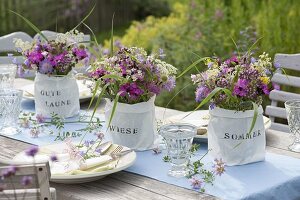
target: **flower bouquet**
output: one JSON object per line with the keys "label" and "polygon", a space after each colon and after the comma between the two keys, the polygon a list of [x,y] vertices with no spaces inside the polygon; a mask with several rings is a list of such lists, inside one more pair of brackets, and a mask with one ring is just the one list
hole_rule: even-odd
{"label": "flower bouquet", "polygon": [[265,133],[262,104],[264,95],[268,95],[271,87],[270,79],[276,69],[272,64],[268,54],[264,53],[257,59],[250,57],[248,53],[244,56],[234,56],[222,62],[219,58],[207,58],[203,59],[208,68],[205,72],[191,76],[193,83],[197,85],[196,96],[196,101],[200,103],[197,109],[210,101],[210,121],[208,127],[208,148],[211,149],[210,153],[217,158],[222,158],[227,165],[239,165],[264,160],[265,154]]}
{"label": "flower bouquet", "polygon": [[95,88],[95,92],[100,86],[102,89],[100,96],[103,95],[107,98],[107,102],[105,110],[106,119],[109,133],[110,133],[114,143],[126,146],[138,150],[145,150],[151,148],[154,142],[156,129],[154,100],[156,96],[160,94],[163,90],[171,91],[175,86],[175,80],[176,68],[159,59],[159,55],[149,55],[141,48],[133,47],[129,48],[123,47],[113,56],[103,58],[93,63],[90,70],[90,76],[96,81]]}
{"label": "flower bouquet", "polygon": [[77,83],[72,73],[73,67],[80,62],[88,59],[88,53],[84,45],[78,43],[83,42],[83,33],[80,33],[76,30],[63,34],[61,33],[57,34],[55,38],[49,40],[44,36],[32,42],[33,43],[24,42],[20,39],[15,39],[15,45],[18,51],[25,57],[25,60],[18,71],[23,72],[30,70],[36,71],[35,84],[35,108],[37,114],[41,114],[46,117],[50,117],[52,112],[62,117],[71,117],[78,114],[80,108],[79,101],[79,93]]}

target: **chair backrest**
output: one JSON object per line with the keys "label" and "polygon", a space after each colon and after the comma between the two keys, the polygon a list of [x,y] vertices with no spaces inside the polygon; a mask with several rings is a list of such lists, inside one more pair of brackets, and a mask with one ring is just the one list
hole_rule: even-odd
{"label": "chair backrest", "polygon": [[[43,200],[56,200],[56,192],[54,188],[50,188],[49,182],[50,176],[50,171],[49,164],[41,163],[40,164],[30,165],[17,165],[17,170],[15,175],[10,178],[5,178],[0,181],[0,183],[4,184],[5,186],[4,190],[0,194],[0,200],[3,200],[8,198],[13,200],[17,194],[17,199],[32,200],[40,199]],[[32,177],[32,183],[24,187],[25,186],[21,184],[21,180],[26,176]],[[0,171],[2,172],[8,168],[7,166],[1,166]]]}
{"label": "chair backrest", "polygon": [[[289,132],[288,125],[275,122],[275,118],[286,119],[286,113],[285,108],[279,106],[278,102],[284,102],[288,100],[295,99],[300,99],[300,95],[291,92],[278,90],[271,90],[269,97],[271,101],[271,105],[267,106],[266,109],[265,114],[270,116],[272,123],[271,129],[277,130],[285,132]],[[300,54],[276,54],[273,62],[279,64],[283,68],[292,70],[300,72]],[[285,85],[300,88],[300,77],[289,75],[283,74],[280,72],[275,73],[272,79],[272,82],[281,85]]]}
{"label": "chair backrest", "polygon": [[[0,53],[15,52],[16,50],[14,42],[13,43],[14,38],[19,38],[23,40],[24,41],[32,42],[33,40],[33,38],[26,33],[24,32],[16,32],[6,35],[0,37]],[[0,64],[12,64],[12,58],[6,55],[4,56],[0,56]],[[22,63],[24,60],[22,56],[16,56],[17,61]]]}

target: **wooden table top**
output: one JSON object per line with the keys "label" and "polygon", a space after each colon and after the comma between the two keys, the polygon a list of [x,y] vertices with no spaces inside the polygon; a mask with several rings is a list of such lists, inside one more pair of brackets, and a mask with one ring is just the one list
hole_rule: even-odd
{"label": "wooden table top", "polygon": [[[97,200],[108,199],[112,200],[116,199],[121,200],[129,199],[136,200],[164,200],[181,199],[188,200],[193,199],[197,200],[202,199],[218,199],[210,195],[197,192],[162,182],[149,178],[131,173],[122,171],[108,176],[100,180],[88,183],[70,185],[64,184],[51,183],[52,187],[56,188],[58,200],[72,199],[77,200]],[[268,152],[300,158],[300,153],[295,153],[288,150],[288,145],[292,143],[292,139],[289,134],[272,130],[268,130],[266,134],[267,136],[267,145],[266,150]],[[6,137],[0,136],[0,159],[11,159],[18,153],[28,148],[30,144],[10,139]],[[165,118],[182,113],[181,111],[156,107],[156,115],[157,119],[162,119],[163,114],[165,113]],[[16,88],[31,82],[21,80],[16,80]],[[83,104],[81,108],[86,108],[87,104]],[[99,106],[100,113],[103,104]]]}

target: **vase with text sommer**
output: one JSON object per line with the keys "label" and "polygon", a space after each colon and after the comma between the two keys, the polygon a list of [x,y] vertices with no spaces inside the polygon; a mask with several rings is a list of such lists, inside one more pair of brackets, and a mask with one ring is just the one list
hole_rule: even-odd
{"label": "vase with text sommer", "polygon": [[196,96],[196,101],[200,103],[198,109],[208,102],[210,108],[209,112],[210,118],[208,125],[208,144],[209,154],[218,159],[222,158],[226,165],[231,166],[263,161],[265,157],[265,149],[266,143],[262,104],[263,102],[263,97],[268,95],[272,89],[277,88],[270,81],[278,67],[272,64],[271,59],[267,53],[263,53],[257,58],[253,57],[253,53],[248,52],[244,55],[234,55],[230,58],[225,60],[215,57],[202,59],[207,67],[207,70],[198,74],[192,75],[192,81],[197,85]]}

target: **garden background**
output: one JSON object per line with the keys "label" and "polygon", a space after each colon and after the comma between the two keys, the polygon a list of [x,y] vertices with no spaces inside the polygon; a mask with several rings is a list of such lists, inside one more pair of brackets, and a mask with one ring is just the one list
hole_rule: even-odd
{"label": "garden background", "polygon": [[[180,72],[200,57],[215,55],[224,59],[235,53],[236,47],[231,39],[235,40],[240,51],[245,51],[258,39],[262,37],[254,49],[254,53],[268,52],[273,58],[275,53],[299,53],[300,43],[300,0],[294,0],[93,0],[0,0],[0,36],[16,31],[23,31],[32,35],[36,34],[21,19],[8,11],[10,9],[22,14],[29,19],[42,30],[51,30],[61,32],[67,31],[74,27],[86,15],[96,2],[96,8],[86,22],[93,30],[102,46],[102,51],[108,50],[112,16],[115,12],[114,29],[115,45],[136,46],[144,47],[150,53],[162,48],[166,55],[165,60],[177,67]],[[177,88],[171,93],[165,93],[156,99],[156,105],[166,106],[170,99],[183,88],[185,88],[174,99],[168,107],[180,110],[191,110],[196,107],[194,91],[196,86],[191,85],[190,74],[205,70],[203,65],[199,64],[195,70],[177,80]],[[82,26],[80,30],[90,35],[89,30]],[[299,93],[295,88],[288,88],[288,90]]]}

